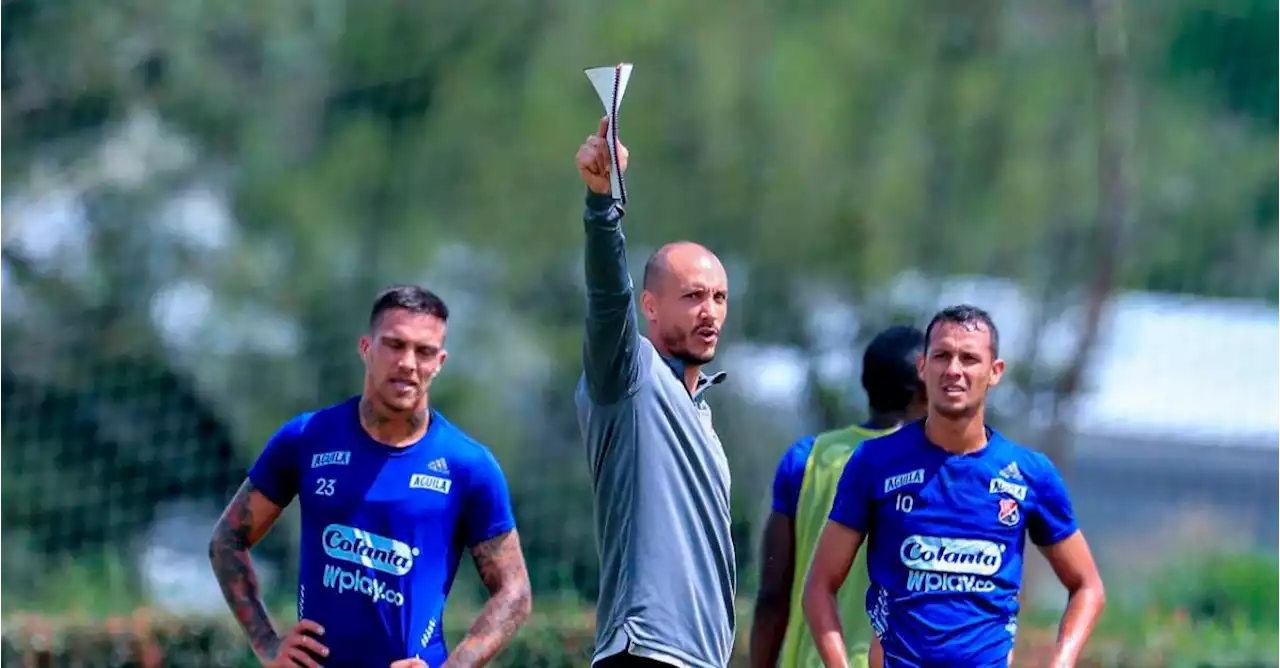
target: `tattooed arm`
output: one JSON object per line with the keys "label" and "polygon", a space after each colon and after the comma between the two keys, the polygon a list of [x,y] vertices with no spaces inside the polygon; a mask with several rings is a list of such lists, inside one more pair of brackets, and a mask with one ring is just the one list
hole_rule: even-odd
{"label": "tattooed arm", "polygon": [[531,613],[531,588],[517,531],[513,529],[472,547],[471,552],[479,575],[490,596],[487,602],[467,634],[451,653],[444,668],[467,668],[484,666],[502,650]]}
{"label": "tattooed arm", "polygon": [[275,658],[280,649],[281,639],[270,619],[260,594],[258,580],[248,551],[268,532],[283,510],[256,488],[252,482],[245,480],[218,520],[209,547],[209,555],[212,567],[228,605],[247,636],[256,654],[263,659]]}

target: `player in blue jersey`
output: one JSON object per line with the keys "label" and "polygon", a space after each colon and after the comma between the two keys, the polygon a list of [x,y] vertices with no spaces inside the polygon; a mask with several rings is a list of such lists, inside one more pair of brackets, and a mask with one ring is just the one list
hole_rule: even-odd
{"label": "player in blue jersey", "polygon": [[[210,545],[211,563],[229,605],[264,665],[342,668],[455,668],[484,665],[502,649],[531,612],[530,586],[503,473],[492,453],[428,406],[429,387],[444,363],[448,307],[432,292],[415,286],[395,286],[380,294],[372,307],[368,334],[360,338],[359,351],[367,369],[361,396],[291,419],[272,437],[217,523]],[[297,623],[282,635],[273,627],[262,602],[248,550],[271,529],[282,511],[297,496],[302,510]],[[490,597],[466,636],[449,653],[439,626],[462,552],[469,551]]]}
{"label": "player in blue jersey", "polygon": [[987,312],[965,305],[944,309],[933,318],[926,331],[926,348],[917,365],[929,399],[927,418],[886,436],[865,442],[848,461],[809,571],[803,597],[804,615],[826,667],[845,667],[848,661],[835,597],[865,539],[868,552],[867,614],[882,647],[884,668],[961,666],[982,668],[1011,665],[1017,622],[1024,550],[1027,537],[1040,548],[1069,594],[1052,666],[1074,665],[1104,605],[1104,589],[1089,548],[1077,525],[1063,480],[1046,456],[1014,443],[984,424],[986,390],[999,382],[1005,366],[998,356],[998,332]]}
{"label": "player in blue jersey", "polygon": [[[924,416],[928,402],[915,365],[924,347],[924,333],[915,327],[897,325],[879,332],[864,350],[861,378],[871,412],[867,422],[801,438],[785,452],[776,470],[773,485],[772,511],[767,518],[761,543],[759,585],[750,634],[750,665],[756,668],[806,668],[817,665],[818,654],[800,609],[805,579],[812,554],[830,512],[842,473],[851,454],[863,441],[882,436]],[[860,599],[865,595],[865,567],[846,584],[837,598],[852,666],[867,666],[868,654],[878,651]]]}

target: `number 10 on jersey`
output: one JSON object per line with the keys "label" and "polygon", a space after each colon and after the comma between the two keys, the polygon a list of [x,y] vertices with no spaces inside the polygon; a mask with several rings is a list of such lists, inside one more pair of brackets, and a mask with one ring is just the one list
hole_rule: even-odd
{"label": "number 10 on jersey", "polygon": [[907,494],[897,494],[895,498],[894,509],[904,513],[910,513],[913,509],[914,505],[914,501],[913,497]]}

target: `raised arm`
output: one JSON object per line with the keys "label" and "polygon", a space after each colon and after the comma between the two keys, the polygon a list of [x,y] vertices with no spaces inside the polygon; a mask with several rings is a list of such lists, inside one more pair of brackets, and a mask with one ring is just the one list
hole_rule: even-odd
{"label": "raised arm", "polygon": [[470,551],[481,579],[489,594],[489,598],[467,634],[450,654],[444,668],[469,668],[487,665],[506,645],[531,613],[531,588],[517,530],[512,530],[475,545]]}
{"label": "raised arm", "polygon": [[[613,403],[634,391],[638,380],[638,324],[634,306],[633,287],[628,268],[624,236],[620,227],[625,211],[612,197],[610,187],[611,156],[607,138],[608,121],[604,117],[597,134],[589,136],[577,153],[577,163],[580,175],[588,187],[584,214],[585,238],[585,272],[588,302],[583,361],[587,387],[593,401],[603,404]],[[627,150],[619,143],[619,163],[625,171],[627,161]]]}

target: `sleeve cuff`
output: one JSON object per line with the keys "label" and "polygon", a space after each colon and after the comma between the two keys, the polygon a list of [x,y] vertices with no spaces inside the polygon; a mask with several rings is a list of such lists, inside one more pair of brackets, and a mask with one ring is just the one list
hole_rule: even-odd
{"label": "sleeve cuff", "polygon": [[608,220],[613,217],[614,210],[618,206],[611,194],[600,194],[588,189],[585,200],[587,214],[589,218],[596,220]]}
{"label": "sleeve cuff", "polygon": [[281,508],[288,506],[293,496],[285,493],[273,482],[265,479],[259,475],[255,475],[251,473],[248,477],[256,490],[273,503]]}
{"label": "sleeve cuff", "polygon": [[868,533],[865,521],[857,521],[857,518],[850,518],[839,516],[835,514],[830,514],[827,519],[849,529],[864,534]]}
{"label": "sleeve cuff", "polygon": [[516,529],[515,522],[510,520],[503,520],[487,526],[485,531],[481,532],[478,536],[473,537],[468,546],[470,548]]}
{"label": "sleeve cuff", "polygon": [[1050,547],[1074,535],[1078,531],[1078,527],[1074,524],[1049,535],[1047,540],[1041,541],[1036,541],[1033,537],[1033,542],[1039,547]]}

